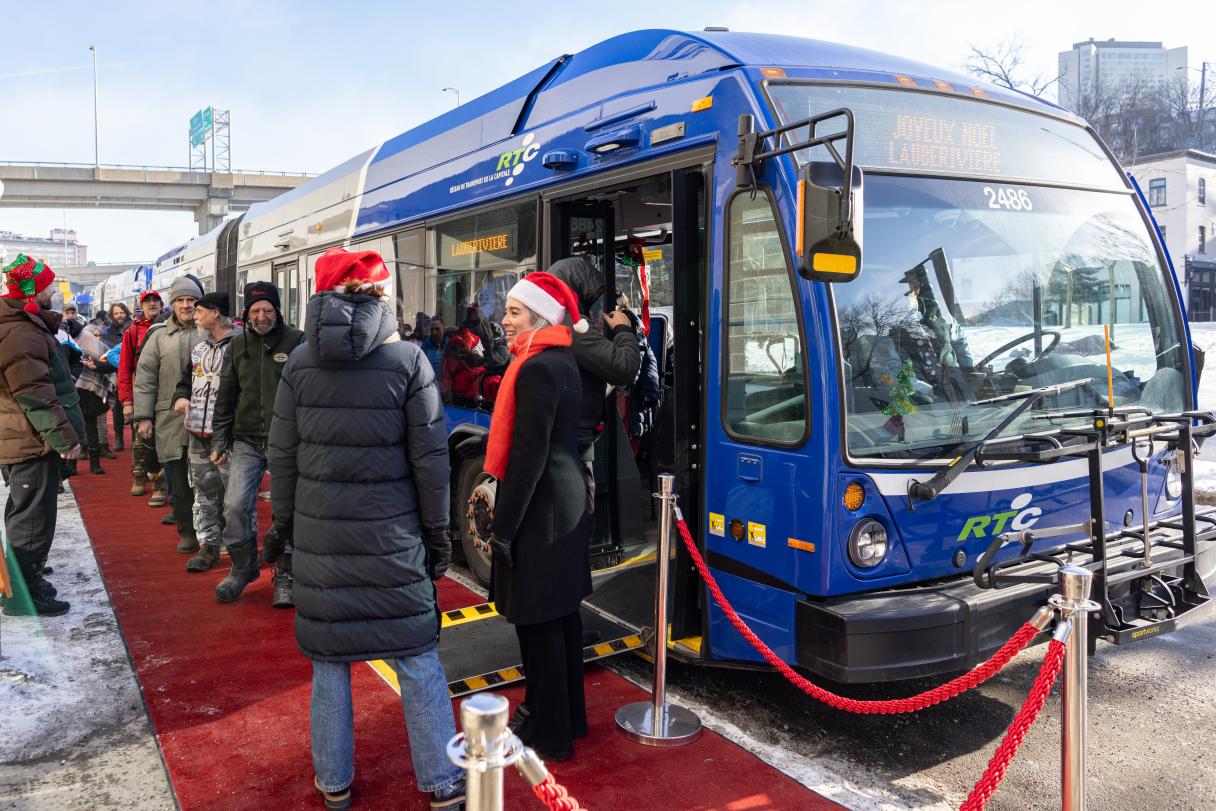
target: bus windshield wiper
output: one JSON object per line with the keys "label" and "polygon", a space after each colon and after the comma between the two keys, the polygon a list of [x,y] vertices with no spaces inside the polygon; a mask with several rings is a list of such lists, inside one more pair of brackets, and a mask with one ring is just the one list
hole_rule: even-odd
{"label": "bus windshield wiper", "polygon": [[985,443],[998,436],[1024,413],[1046,397],[1058,395],[1090,383],[1093,379],[1084,379],[1066,383],[1051,385],[972,402],[971,407],[1021,401],[999,424],[981,438],[972,442],[944,468],[927,481],[909,480],[907,491],[910,509],[915,510],[917,502],[927,502],[936,498],[964,471],[970,466],[979,450]]}

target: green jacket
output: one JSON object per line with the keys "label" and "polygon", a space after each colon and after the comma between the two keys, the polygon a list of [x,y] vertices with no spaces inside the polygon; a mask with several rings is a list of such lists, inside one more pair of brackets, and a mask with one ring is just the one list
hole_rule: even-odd
{"label": "green jacket", "polygon": [[211,449],[214,453],[229,452],[236,437],[262,441],[269,435],[276,393],[284,365],[292,351],[304,341],[304,332],[281,322],[264,337],[249,329],[232,339],[224,358],[212,425]]}
{"label": "green jacket", "polygon": [[84,422],[79,406],[79,399],[64,353],[54,336],[60,325],[61,314],[43,310],[33,316],[22,309],[22,299],[2,298],[0,302],[0,464],[16,464],[53,452],[64,454],[84,440]]}

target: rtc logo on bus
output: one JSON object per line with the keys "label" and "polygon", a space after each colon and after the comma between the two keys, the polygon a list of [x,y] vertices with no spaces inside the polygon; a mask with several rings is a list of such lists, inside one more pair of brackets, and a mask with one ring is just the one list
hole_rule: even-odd
{"label": "rtc logo on bus", "polygon": [[510,176],[508,176],[504,185],[509,186],[513,183],[514,177],[522,173],[527,163],[536,157],[541,149],[541,145],[535,142],[535,133],[529,133],[523,140],[521,146],[515,150],[506,152],[500,155],[496,169],[496,173],[510,168]]}
{"label": "rtc logo on bus", "polygon": [[1038,521],[1042,514],[1041,508],[1028,506],[1032,499],[1032,493],[1023,493],[1012,499],[1009,506],[1009,510],[989,515],[979,515],[968,518],[958,537],[958,541],[965,541],[972,537],[982,538],[1000,535],[1008,528],[1014,531],[1021,531],[1029,529]]}
{"label": "rtc logo on bus", "polygon": [[530,133],[523,138],[519,147],[505,152],[500,155],[495,169],[492,173],[450,186],[448,190],[450,194],[485,185],[505,178],[504,186],[510,186],[516,177],[523,172],[528,162],[534,159],[540,152],[542,145],[535,141],[535,133]]}

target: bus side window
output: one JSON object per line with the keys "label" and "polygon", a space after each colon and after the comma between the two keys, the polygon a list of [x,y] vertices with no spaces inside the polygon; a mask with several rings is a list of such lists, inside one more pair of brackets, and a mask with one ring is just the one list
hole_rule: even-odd
{"label": "bus side window", "polygon": [[802,352],[803,341],[792,279],[769,197],[763,190],[752,200],[748,194],[737,194],[730,202],[725,310],[726,327],[725,342],[725,412],[728,432],[741,438],[786,444],[798,443],[806,434],[807,414]]}

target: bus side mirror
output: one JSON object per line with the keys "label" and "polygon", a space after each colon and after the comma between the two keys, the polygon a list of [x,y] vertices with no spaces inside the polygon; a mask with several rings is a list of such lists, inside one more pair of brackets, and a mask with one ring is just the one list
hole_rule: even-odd
{"label": "bus side mirror", "polygon": [[848,282],[856,278],[861,271],[863,206],[863,176],[860,168],[852,167],[851,183],[845,183],[843,172],[835,162],[811,162],[802,169],[798,183],[798,231],[796,237],[797,266],[800,274],[809,280],[835,283]]}

